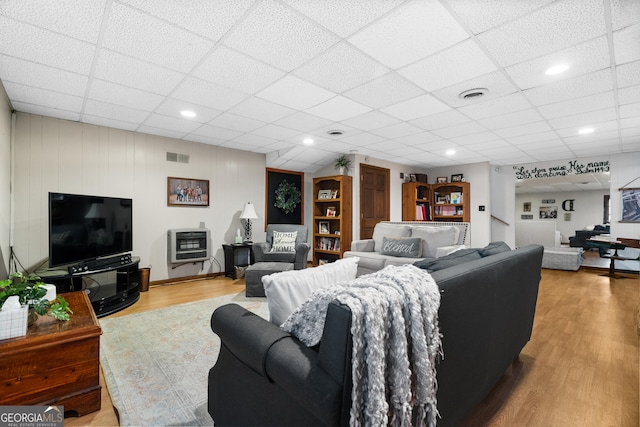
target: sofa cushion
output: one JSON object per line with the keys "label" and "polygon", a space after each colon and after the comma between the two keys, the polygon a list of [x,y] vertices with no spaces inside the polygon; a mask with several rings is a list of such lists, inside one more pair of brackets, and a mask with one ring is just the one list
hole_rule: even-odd
{"label": "sofa cushion", "polygon": [[383,244],[383,237],[411,237],[411,227],[407,225],[397,224],[387,224],[382,222],[375,225],[373,235],[372,237],[374,241],[374,251],[380,252]]}
{"label": "sofa cushion", "polygon": [[483,248],[477,249],[482,257],[493,255],[503,252],[510,251],[511,249],[505,242],[501,241],[493,242]]}
{"label": "sofa cushion", "polygon": [[271,274],[262,277],[262,283],[264,287],[271,322],[278,325],[282,324],[296,308],[304,302],[313,291],[322,287],[344,281],[356,279],[358,257],[349,257],[316,267],[299,270],[294,270]]}
{"label": "sofa cushion", "polygon": [[395,238],[384,236],[383,238],[383,242],[380,253],[384,255],[397,256],[402,257],[417,258],[421,257],[422,251],[422,238],[416,238],[407,237],[399,238]]}
{"label": "sofa cushion", "polygon": [[295,252],[296,239],[297,235],[297,231],[285,232],[273,231],[273,240],[271,252]]}
{"label": "sofa cushion", "polygon": [[414,265],[421,268],[425,269],[429,272],[437,271],[443,269],[467,262],[482,258],[478,249],[472,248],[467,249],[461,249],[443,257],[431,260],[427,259],[415,262]]}
{"label": "sofa cushion", "polygon": [[457,227],[451,226],[432,227],[430,226],[414,226],[411,231],[411,237],[418,237],[423,239],[423,244],[422,255],[426,257],[435,258],[437,254],[437,248],[440,247],[455,245],[459,234]]}
{"label": "sofa cushion", "polygon": [[[377,271],[384,268],[386,259],[392,257],[383,256],[376,252],[371,252],[351,251],[349,252],[345,252],[344,257],[346,258],[355,257],[359,259],[358,266],[365,270]],[[411,260],[415,262],[415,259]]]}

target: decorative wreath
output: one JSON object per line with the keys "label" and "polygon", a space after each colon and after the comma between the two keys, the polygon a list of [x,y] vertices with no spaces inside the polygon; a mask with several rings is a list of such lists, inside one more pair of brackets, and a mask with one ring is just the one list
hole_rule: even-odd
{"label": "decorative wreath", "polygon": [[294,185],[283,180],[275,191],[276,196],[274,206],[283,210],[287,214],[293,212],[298,204],[300,203],[301,197],[301,193],[299,189]]}

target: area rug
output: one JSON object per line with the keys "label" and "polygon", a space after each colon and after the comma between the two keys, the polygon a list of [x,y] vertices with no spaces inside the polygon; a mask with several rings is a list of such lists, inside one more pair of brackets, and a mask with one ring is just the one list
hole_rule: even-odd
{"label": "area rug", "polygon": [[221,341],[210,329],[210,318],[215,308],[228,303],[236,303],[263,317],[268,319],[268,310],[265,298],[246,298],[243,293],[236,294],[109,319],[99,319],[102,329],[100,357],[106,383],[112,402],[118,413],[121,426],[212,426],[213,422],[207,411],[207,380],[209,369],[216,363]]}

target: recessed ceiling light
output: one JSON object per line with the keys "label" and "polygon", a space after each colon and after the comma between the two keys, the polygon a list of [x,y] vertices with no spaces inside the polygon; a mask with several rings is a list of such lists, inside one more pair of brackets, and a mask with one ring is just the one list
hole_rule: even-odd
{"label": "recessed ceiling light", "polygon": [[586,127],[578,130],[578,133],[582,135],[584,135],[588,134],[593,133],[595,129],[591,127]]}
{"label": "recessed ceiling light", "polygon": [[312,145],[314,144],[314,140],[311,138],[307,138],[303,139],[303,144],[306,145]]}
{"label": "recessed ceiling light", "polygon": [[455,154],[456,152],[455,150],[451,149],[450,149],[446,151],[445,154],[451,156]]}
{"label": "recessed ceiling light", "polygon": [[558,64],[547,69],[545,72],[546,75],[554,75],[562,73],[568,70],[569,66],[565,64]]}
{"label": "recessed ceiling light", "polygon": [[182,116],[188,118],[192,118],[196,116],[196,113],[193,111],[187,110],[183,110],[180,112]]}

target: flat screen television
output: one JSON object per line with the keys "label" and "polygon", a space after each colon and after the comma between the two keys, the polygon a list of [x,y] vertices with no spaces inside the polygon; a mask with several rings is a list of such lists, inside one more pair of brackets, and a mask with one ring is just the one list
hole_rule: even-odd
{"label": "flat screen television", "polygon": [[132,251],[132,199],[73,194],[57,193],[49,192],[49,266],[53,267],[106,257]]}

